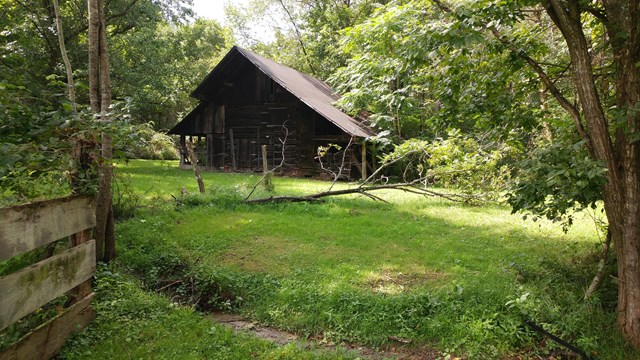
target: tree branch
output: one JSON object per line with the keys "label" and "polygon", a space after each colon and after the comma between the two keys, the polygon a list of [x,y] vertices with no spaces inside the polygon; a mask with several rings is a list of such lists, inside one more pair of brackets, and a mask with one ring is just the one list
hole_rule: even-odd
{"label": "tree branch", "polygon": [[567,45],[571,59],[575,88],[582,107],[582,112],[589,129],[590,144],[588,144],[592,158],[599,160],[606,161],[610,174],[611,180],[615,180],[619,177],[618,168],[619,157],[614,148],[610,134],[608,121],[596,88],[590,51],[581,23],[581,7],[577,0],[564,1],[556,0],[547,0],[545,8],[547,13],[556,26],[562,33]]}
{"label": "tree branch", "polygon": [[390,184],[366,186],[361,185],[353,188],[337,190],[326,191],[314,194],[301,196],[275,196],[252,200],[246,200],[247,203],[265,203],[288,202],[308,202],[317,201],[325,197],[353,194],[359,194],[380,201],[387,202],[387,201],[369,193],[375,191],[394,189],[430,197],[439,197],[456,202],[467,202],[475,197],[456,194],[450,194],[438,192],[415,186],[425,179],[419,179],[414,181],[394,184]]}
{"label": "tree branch", "polygon": [[122,11],[118,13],[114,13],[107,17],[106,20],[109,21],[115,18],[122,17],[128,14],[131,9],[135,4],[139,2],[139,0],[132,0]]}
{"label": "tree branch", "polygon": [[582,124],[582,118],[577,107],[567,100],[555,84],[555,82],[551,80],[542,67],[532,58],[522,51],[514,48],[511,42],[494,27],[490,27],[489,29],[493,35],[519,57],[525,61],[537,74],[548,90],[556,99],[563,109],[567,111],[573,120],[580,136],[585,141],[590,153],[593,153],[593,146],[591,138]]}
{"label": "tree branch", "polygon": [[56,21],[57,34],[59,45],[60,52],[62,57],[65,68],[67,79],[68,97],[75,113],[77,110],[77,105],[76,103],[75,88],[72,68],[68,56],[64,40],[64,36],[62,20],[59,4],[58,0],[53,0],[53,4]]}
{"label": "tree branch", "polygon": [[611,232],[607,230],[606,238],[599,262],[597,267],[597,271],[591,283],[586,291],[584,296],[584,300],[588,300],[595,292],[600,284],[604,275],[605,271],[606,260],[607,260],[611,242],[612,237]]}
{"label": "tree branch", "polygon": [[287,121],[283,121],[285,122],[281,125],[284,131],[284,139],[277,139],[282,143],[281,154],[281,160],[280,164],[275,167],[262,176],[259,180],[253,187],[249,194],[245,197],[244,201],[247,202],[248,200],[253,194],[257,188],[266,178],[272,174],[278,169],[285,165],[285,157],[286,143],[289,133],[288,129],[286,125]]}
{"label": "tree branch", "polygon": [[587,12],[592,15],[599,20],[605,25],[609,23],[609,19],[603,11],[603,10],[588,6],[584,6],[581,8]]}
{"label": "tree branch", "polygon": [[47,45],[50,54],[55,54],[55,47],[47,35],[47,31],[43,28],[39,22],[41,21],[40,17],[37,15],[37,11],[26,4],[20,0],[16,0],[17,3],[26,10],[37,17],[38,21],[35,20],[31,17],[27,17],[32,24],[36,30],[42,37]]}
{"label": "tree branch", "polygon": [[303,42],[301,34],[295,21],[292,15],[286,6],[283,0],[278,0],[289,19],[293,27],[295,32],[302,51],[305,57],[305,59],[313,75],[317,75],[317,74],[313,65],[311,62]]}
{"label": "tree branch", "polygon": [[254,190],[245,199],[245,203],[261,203],[284,202],[308,202],[317,201],[325,197],[353,194],[358,194],[369,198],[375,201],[388,202],[378,196],[371,194],[374,191],[387,190],[392,189],[420,195],[427,197],[440,197],[451,201],[467,203],[480,197],[476,196],[456,194],[448,194],[426,189],[427,180],[427,176],[410,181],[392,184],[370,185],[373,178],[383,169],[417,152],[418,151],[409,151],[401,156],[384,164],[375,172],[361,184],[352,188],[337,190],[332,190],[333,185],[329,190],[314,194],[299,196],[273,196],[266,198],[247,200]]}
{"label": "tree branch", "polygon": [[[331,174],[334,178],[329,190],[331,190],[342,175],[346,159],[347,152],[352,144],[354,137],[352,136],[349,141],[347,145],[342,152],[342,156],[340,165],[337,173],[329,167],[325,167],[322,158],[328,154],[328,150],[334,145],[330,145],[326,150],[325,154],[323,156],[322,152],[324,148],[322,147],[318,147],[317,152],[318,156],[316,158],[318,159],[321,169],[326,172]],[[337,148],[337,144],[335,147]]]}

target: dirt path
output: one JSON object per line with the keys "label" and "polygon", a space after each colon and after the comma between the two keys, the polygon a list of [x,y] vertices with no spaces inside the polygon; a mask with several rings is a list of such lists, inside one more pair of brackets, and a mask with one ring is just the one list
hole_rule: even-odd
{"label": "dirt path", "polygon": [[[302,339],[295,334],[279,330],[274,328],[262,326],[247,320],[238,315],[225,313],[214,313],[209,317],[214,321],[229,327],[236,331],[249,333],[260,338],[273,342],[279,345],[285,345],[293,343],[302,348],[310,348],[312,344],[316,348],[324,348],[328,350],[335,350],[337,346],[334,344],[329,344],[317,341],[321,339]],[[338,345],[358,355],[358,356],[374,360],[391,359],[414,360],[430,360],[439,358],[439,353],[430,349],[411,347],[405,344],[389,345],[387,349],[383,350],[377,350],[357,345],[346,343],[342,343]]]}

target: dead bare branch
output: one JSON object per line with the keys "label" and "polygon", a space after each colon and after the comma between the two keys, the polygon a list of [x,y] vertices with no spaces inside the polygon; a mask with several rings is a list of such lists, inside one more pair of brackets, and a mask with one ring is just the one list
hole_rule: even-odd
{"label": "dead bare branch", "polygon": [[198,163],[197,156],[195,152],[194,145],[192,139],[190,138],[186,145],[189,157],[189,160],[191,164],[195,179],[196,179],[200,193],[205,193],[205,188],[204,183],[198,167]]}
{"label": "dead bare branch", "polygon": [[[407,152],[401,156],[388,161],[382,165],[370,176],[364,181],[357,186],[351,188],[338,190],[333,190],[335,183],[339,177],[340,172],[336,173],[325,168],[320,156],[321,167],[334,175],[334,180],[328,190],[313,194],[298,196],[274,196],[259,199],[249,200],[255,189],[263,179],[256,184],[249,195],[245,198],[245,202],[250,203],[307,202],[312,202],[327,197],[354,194],[365,196],[375,201],[379,201],[387,203],[387,201],[376,195],[372,194],[372,192],[383,190],[398,190],[427,197],[438,197],[446,199],[450,201],[468,203],[482,199],[482,196],[439,192],[427,188],[428,181],[428,177],[424,176],[414,180],[397,183],[389,183],[388,179],[384,176],[377,177],[382,170],[410,156],[420,152],[417,150],[413,150]],[[344,156],[342,166],[344,166]]]}
{"label": "dead bare branch", "polygon": [[277,166],[265,173],[253,187],[249,194],[245,197],[244,201],[247,202],[248,200],[253,194],[259,185],[265,181],[269,176],[275,173],[275,171],[281,168],[285,165],[285,158],[286,142],[289,135],[289,131],[286,125],[287,121],[284,121],[282,125],[283,130],[284,134],[284,138],[278,138],[278,139],[282,145],[281,150],[281,162]]}
{"label": "dead bare branch", "polygon": [[[589,299],[595,292],[599,286],[604,276],[605,271],[605,267],[609,252],[610,248],[611,240],[611,232],[607,229],[605,239],[603,245],[603,249],[600,256],[600,259],[597,266],[597,272],[589,286],[585,292],[584,299],[585,301]],[[586,213],[591,217],[594,222],[599,240],[602,241],[600,234],[600,231],[603,225],[603,221],[593,212],[587,211]]]}
{"label": "dead bare branch", "polygon": [[[326,172],[333,176],[333,180],[331,186],[329,187],[329,191],[332,190],[336,183],[342,175],[343,170],[345,166],[346,157],[347,153],[353,142],[354,137],[352,136],[349,141],[347,145],[342,152],[341,164],[340,165],[337,173],[329,167],[325,167],[323,161],[322,162],[323,157],[327,155],[328,149],[321,147],[318,148],[317,151],[318,156],[316,158],[319,162],[321,169]],[[323,150],[326,152],[323,155]]]}

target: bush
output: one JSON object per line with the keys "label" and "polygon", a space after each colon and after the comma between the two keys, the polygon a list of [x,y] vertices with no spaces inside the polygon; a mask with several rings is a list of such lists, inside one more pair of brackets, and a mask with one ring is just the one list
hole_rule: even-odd
{"label": "bush", "polygon": [[131,159],[169,160],[175,160],[179,159],[179,154],[174,139],[169,135],[164,133],[158,132],[153,129],[153,123],[149,123],[134,125],[130,125],[117,141],[117,145],[123,152],[125,157]]}
{"label": "bush", "polygon": [[497,197],[506,187],[512,171],[510,164],[516,158],[520,157],[520,149],[505,143],[496,143],[484,144],[479,140],[464,135],[458,130],[450,130],[446,139],[423,140],[419,139],[410,139],[401,144],[395,146],[394,150],[383,158],[383,163],[397,161],[392,171],[407,181],[419,178],[426,178],[430,182],[437,185],[458,190],[467,193],[482,192]]}

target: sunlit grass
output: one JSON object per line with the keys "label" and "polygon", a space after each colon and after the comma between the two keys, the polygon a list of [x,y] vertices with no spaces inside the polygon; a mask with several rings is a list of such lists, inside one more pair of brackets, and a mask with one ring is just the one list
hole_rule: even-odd
{"label": "sunlit grass", "polygon": [[[177,169],[176,163],[134,161],[118,166],[118,171],[131,175],[131,184],[137,193],[153,194],[169,205],[153,211],[145,211],[118,226],[121,261],[146,277],[151,276],[154,267],[164,267],[152,259],[162,256],[176,257],[248,294],[237,309],[259,321],[305,334],[319,334],[333,340],[344,339],[377,346],[385,344],[389,336],[409,337],[422,344],[437,344],[442,350],[486,357],[501,356],[514,350],[536,348],[542,340],[522,326],[522,318],[531,318],[589,351],[605,349],[617,359],[628,350],[613,326],[615,314],[611,305],[612,284],[606,283],[597,306],[584,307],[581,298],[593,275],[600,241],[590,215],[577,213],[573,227],[565,234],[559,225],[545,220],[526,220],[501,205],[472,206],[395,191],[379,193],[388,203],[376,202],[358,195],[330,198],[326,202],[254,205],[207,202],[200,206],[174,209],[171,194],[179,198],[182,186],[192,193],[198,189],[190,171]],[[207,187],[216,191],[247,194],[260,178],[259,174],[202,173]],[[287,178],[275,178],[275,194],[307,194],[327,190],[331,184],[327,182]],[[272,195],[260,189],[256,197]]]}

